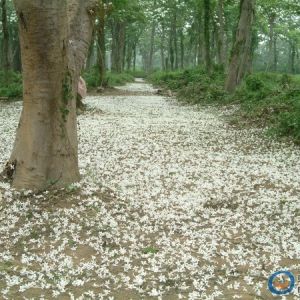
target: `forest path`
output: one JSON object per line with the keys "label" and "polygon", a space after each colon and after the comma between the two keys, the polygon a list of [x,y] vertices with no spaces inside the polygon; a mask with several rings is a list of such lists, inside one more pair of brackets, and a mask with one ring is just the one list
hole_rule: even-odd
{"label": "forest path", "polygon": [[[132,228],[134,236],[142,247],[153,247],[160,250],[152,259],[152,268],[157,270],[148,279],[155,288],[163,291],[184,285],[193,287],[189,292],[199,292],[202,296],[194,299],[204,299],[204,294],[211,295],[216,288],[216,299],[223,299],[218,290],[225,294],[224,299],[229,299],[235,295],[243,295],[243,299],[253,299],[253,295],[262,291],[266,300],[270,294],[266,290],[267,278],[276,270],[286,268],[300,271],[300,244],[299,240],[300,210],[300,169],[299,150],[293,147],[265,140],[260,129],[234,130],[224,119],[228,112],[212,108],[198,108],[179,105],[175,99],[154,95],[155,90],[150,84],[140,81],[118,89],[128,92],[154,93],[146,96],[97,97],[89,99],[88,104],[104,111],[104,116],[84,116],[82,122],[82,133],[89,131],[88,142],[94,144],[87,164],[83,158],[87,153],[82,153],[82,169],[91,172],[92,176],[127,199],[129,207],[136,209],[142,217],[129,221],[128,227]],[[170,284],[156,279],[160,273],[165,275]],[[132,215],[127,211],[126,220],[132,219]]]}
{"label": "forest path", "polygon": [[[229,126],[223,118],[229,113],[219,109],[182,106],[174,99],[155,95],[155,89],[147,83],[137,82],[119,88],[125,95],[110,95],[87,97],[89,111],[79,117],[80,167],[83,178],[80,191],[76,185],[55,194],[32,195],[28,193],[21,196],[0,182],[3,197],[0,201],[0,248],[0,288],[0,292],[9,299],[29,298],[62,299],[114,299],[162,299],[166,300],[187,299],[274,299],[266,287],[268,278],[275,271],[285,268],[300,274],[300,184],[300,152],[296,147],[268,141],[262,138],[261,131],[254,129],[237,130]],[[1,158],[5,161],[9,155],[20,110],[19,103],[0,107]],[[129,95],[128,91],[142,94]]]}

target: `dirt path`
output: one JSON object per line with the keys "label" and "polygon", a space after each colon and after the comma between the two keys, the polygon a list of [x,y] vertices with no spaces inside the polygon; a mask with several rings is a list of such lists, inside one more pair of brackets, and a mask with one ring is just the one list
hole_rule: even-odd
{"label": "dirt path", "polygon": [[[266,287],[268,278],[276,270],[287,269],[300,275],[300,169],[299,150],[294,147],[264,140],[259,130],[236,130],[228,125],[223,118],[228,112],[210,108],[202,109],[178,105],[174,99],[154,95],[154,88],[143,82],[137,82],[121,88],[125,94],[88,97],[89,112],[79,117],[80,135],[80,165],[83,178],[81,185],[75,185],[64,191],[39,195],[19,195],[1,182],[2,198],[0,202],[0,272],[0,291],[4,299],[40,299],[41,295],[46,299],[170,299],[274,299]],[[20,109],[18,103],[0,109],[0,168],[8,157]],[[287,299],[300,299],[289,295]]]}

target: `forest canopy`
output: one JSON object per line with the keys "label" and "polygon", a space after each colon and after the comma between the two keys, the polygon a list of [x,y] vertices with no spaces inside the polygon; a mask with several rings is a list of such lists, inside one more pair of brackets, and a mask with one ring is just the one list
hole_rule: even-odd
{"label": "forest canopy", "polygon": [[[211,0],[207,1],[197,0],[115,0],[113,1],[99,1],[99,8],[94,35],[87,66],[89,68],[97,64],[101,55],[105,57],[105,68],[117,72],[125,70],[140,69],[151,71],[159,69],[166,70],[171,70],[187,68],[206,63],[205,33],[209,33],[209,58],[213,64],[228,65],[237,27],[241,1],[227,0]],[[298,0],[257,0],[255,4],[255,17],[252,32],[253,70],[258,71],[274,71],[292,73],[300,73],[299,53],[300,35],[300,5]],[[17,71],[21,70],[17,17],[11,0],[1,0],[1,23],[2,27],[0,39],[1,53],[1,65],[3,69],[9,68]],[[205,20],[207,20],[208,31],[207,32]]]}

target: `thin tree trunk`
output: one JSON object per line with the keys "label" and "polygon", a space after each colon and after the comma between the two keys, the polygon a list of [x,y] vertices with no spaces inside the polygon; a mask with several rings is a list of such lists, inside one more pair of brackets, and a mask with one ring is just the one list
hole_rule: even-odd
{"label": "thin tree trunk", "polygon": [[204,0],[204,32],[205,50],[205,59],[206,69],[209,74],[211,70],[211,61],[210,42],[210,0]]}
{"label": "thin tree trunk", "polygon": [[[147,68],[149,72],[150,71],[153,69],[153,63],[154,47],[156,28],[156,23],[154,20],[152,23],[151,33],[150,44],[149,60]],[[156,7],[156,0],[154,0],[154,5],[153,3],[154,10]]]}
{"label": "thin tree trunk", "polygon": [[181,69],[184,69],[184,36],[183,31],[181,28],[180,35],[180,47],[181,51],[180,52],[181,56],[180,59],[180,63]]}
{"label": "thin tree trunk", "polygon": [[175,66],[176,71],[179,67],[179,56],[178,45],[177,28],[177,8],[175,5],[174,10],[173,28],[173,41],[174,47],[175,65]]}
{"label": "thin tree trunk", "polygon": [[243,79],[247,69],[249,68],[249,57],[251,57],[252,41],[252,27],[254,19],[255,9],[255,0],[240,0],[240,16],[237,30],[236,35],[236,39],[232,50],[232,54],[229,69],[225,87],[228,92],[233,92]]}
{"label": "thin tree trunk", "polygon": [[96,37],[95,30],[93,30],[92,38],[91,41],[92,41],[89,49],[86,65],[86,69],[88,70],[92,68],[94,64],[95,47],[95,39]]}
{"label": "thin tree trunk", "polygon": [[275,34],[274,39],[274,44],[273,48],[274,54],[273,53],[274,59],[274,72],[277,72],[278,60],[277,45],[277,37]]}
{"label": "thin tree trunk", "polygon": [[2,21],[3,39],[3,43],[2,47],[3,53],[3,68],[6,72],[7,71],[10,69],[9,52],[9,35],[8,26],[7,13],[6,0],[1,0],[2,16]]}
{"label": "thin tree trunk", "polygon": [[289,68],[290,73],[295,74],[296,72],[295,64],[296,56],[296,51],[297,53],[295,43],[294,41],[290,41],[290,53],[289,58],[290,56],[289,61],[290,59]]}
{"label": "thin tree trunk", "polygon": [[165,27],[163,23],[162,25],[161,42],[161,48],[160,46],[161,56],[161,67],[163,71],[166,70],[165,59]]}
{"label": "thin tree trunk", "polygon": [[23,108],[14,146],[6,172],[13,167],[15,172],[9,174],[13,182],[13,186],[18,189],[42,190],[51,186],[61,187],[79,180],[76,108],[76,95],[79,76],[85,62],[92,33],[92,23],[90,14],[94,14],[93,2],[84,0],[68,1],[55,0],[46,2],[38,0],[15,0],[14,3],[19,20],[19,24],[22,58],[24,91],[23,96]]}
{"label": "thin tree trunk", "polygon": [[104,2],[100,2],[100,4],[98,12],[98,22],[99,22],[97,27],[98,39],[98,59],[99,79],[99,85],[102,87],[105,79],[106,67],[106,57],[105,36],[105,17],[106,11]]}
{"label": "thin tree trunk", "polygon": [[135,72],[136,68],[136,64],[137,52],[137,46],[135,43],[134,48],[133,52],[134,50],[133,58],[133,69]]}
{"label": "thin tree trunk", "polygon": [[266,71],[275,71],[275,62],[276,58],[275,57],[276,55],[274,51],[274,39],[275,41],[274,32],[275,22],[276,18],[276,14],[274,13],[272,13],[269,17],[269,57]]}
{"label": "thin tree trunk", "polygon": [[218,39],[217,43],[218,51],[218,64],[225,66],[226,62],[226,55],[227,57],[226,50],[226,42],[225,25],[224,6],[224,0],[219,0],[218,3],[218,24],[219,22],[218,31]]}
{"label": "thin tree trunk", "polygon": [[174,53],[173,36],[173,31],[171,28],[170,32],[169,45],[169,51],[170,63],[170,67],[172,71],[174,70],[174,66],[175,60]]}

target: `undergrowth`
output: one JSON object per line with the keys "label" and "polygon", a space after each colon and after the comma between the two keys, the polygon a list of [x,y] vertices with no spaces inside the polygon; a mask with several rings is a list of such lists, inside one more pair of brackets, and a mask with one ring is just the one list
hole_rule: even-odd
{"label": "undergrowth", "polygon": [[18,73],[11,71],[8,72],[0,71],[0,97],[6,97],[10,99],[17,99],[22,97],[22,77],[20,73]]}
{"label": "undergrowth", "polygon": [[[127,84],[127,82],[131,82],[134,81],[135,76],[133,74],[129,73],[117,73],[107,72],[105,76],[104,82],[106,86],[110,87]],[[87,84],[88,89],[92,89],[97,87],[100,85],[99,80],[99,74],[97,68],[94,67],[83,74],[83,78],[84,78]]]}
{"label": "undergrowth", "polygon": [[225,76],[220,68],[215,68],[209,76],[203,68],[199,67],[194,69],[171,72],[157,72],[150,75],[149,80],[156,84],[175,91],[180,101],[191,104],[228,105],[233,104],[237,104],[239,108],[232,117],[232,121],[241,126],[249,124],[268,128],[268,134],[278,137],[290,137],[295,143],[300,144],[300,77],[285,74],[267,73],[255,73],[248,76],[233,95],[229,95],[224,89]]}

